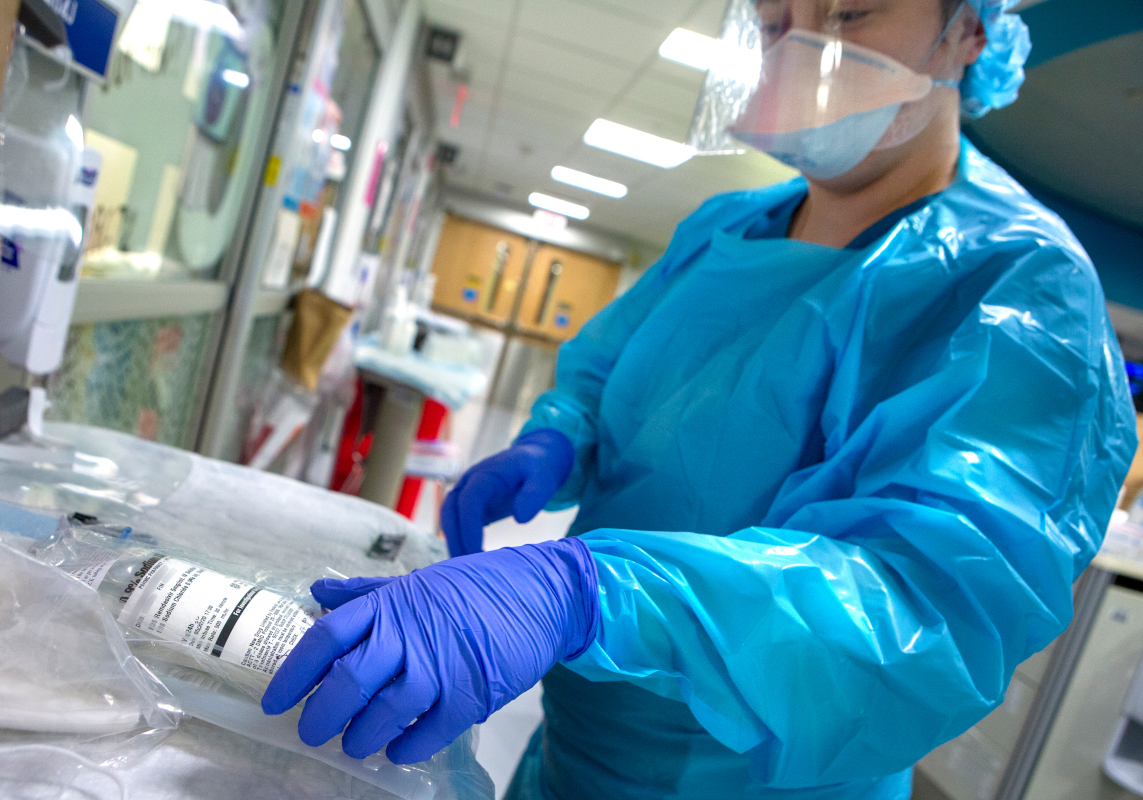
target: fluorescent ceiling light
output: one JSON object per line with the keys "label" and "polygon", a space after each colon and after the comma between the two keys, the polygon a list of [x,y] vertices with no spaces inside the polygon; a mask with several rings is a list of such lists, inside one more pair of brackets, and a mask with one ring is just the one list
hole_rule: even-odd
{"label": "fluorescent ceiling light", "polygon": [[352,144],[351,140],[347,137],[341,134],[333,134],[330,138],[330,143],[331,147],[338,150],[347,151],[351,148]]}
{"label": "fluorescent ceiling light", "polygon": [[312,141],[319,144],[325,141],[325,130],[318,128],[320,129],[315,129],[312,133]]}
{"label": "fluorescent ceiling light", "polygon": [[715,64],[720,47],[720,40],[681,28],[676,28],[667,38],[659,48],[659,54],[663,57],[696,69],[706,71]]}
{"label": "fluorescent ceiling light", "polygon": [[539,208],[579,220],[586,220],[590,215],[590,210],[586,207],[548,195],[537,192],[533,192],[528,199],[530,204]]}
{"label": "fluorescent ceiling light", "polygon": [[227,83],[241,89],[247,88],[250,83],[250,76],[246,73],[230,69],[224,69],[222,72],[222,79]]}
{"label": "fluorescent ceiling light", "polygon": [[551,177],[556,181],[581,188],[617,199],[625,197],[628,191],[626,185],[561,166],[555,166],[551,171]]}
{"label": "fluorescent ceiling light", "polygon": [[584,135],[584,142],[589,145],[637,160],[667,169],[673,168],[691,159],[695,154],[695,149],[691,146],[676,142],[606,120],[597,119]]}

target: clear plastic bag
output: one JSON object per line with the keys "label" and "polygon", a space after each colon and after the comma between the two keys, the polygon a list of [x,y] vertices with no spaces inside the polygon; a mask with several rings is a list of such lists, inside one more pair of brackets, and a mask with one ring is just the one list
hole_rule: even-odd
{"label": "clear plastic bag", "polygon": [[[81,514],[104,525],[126,528],[125,537],[141,544],[159,544],[192,552],[209,553],[223,564],[250,564],[282,576],[299,572],[299,565],[322,565],[343,576],[402,575],[446,558],[448,549],[441,538],[419,529],[388,508],[279,476],[211,459],[113,431],[68,423],[47,423],[44,439],[33,441],[18,435],[0,442],[0,501]],[[299,582],[314,573],[303,570]]]}
{"label": "clear plastic bag", "polygon": [[[53,652],[59,640],[77,640],[96,652],[104,639],[129,647],[127,659],[145,673],[157,690],[173,700],[151,704],[162,711],[180,708],[187,715],[257,742],[313,759],[367,785],[410,800],[440,797],[491,797],[491,781],[475,761],[473,733],[469,733],[422,765],[396,766],[379,753],[359,761],[343,754],[339,737],[319,748],[306,747],[296,734],[300,708],[272,718],[262,713],[259,701],[270,675],[211,655],[210,643],[203,650],[138,629],[113,622],[107,604],[117,602],[109,592],[101,599],[95,588],[114,577],[117,564],[154,561],[148,569],[158,570],[162,563],[151,548],[108,536],[115,530],[75,526],[65,527],[45,539],[23,539],[25,547],[41,564],[3,544],[3,554],[39,568],[41,582],[68,589],[69,598],[78,592],[90,612],[94,603],[104,613],[93,616],[69,615],[66,626],[46,626],[36,646],[40,655]],[[210,556],[165,548],[161,555],[227,571],[230,577],[259,583],[259,587],[285,596],[315,617],[321,612],[303,587],[316,576],[336,574],[332,570],[300,572],[290,577],[274,575],[250,564],[223,564]],[[44,681],[39,673],[67,676],[67,662],[86,663],[92,660],[86,651],[68,653],[65,663],[37,664],[22,682],[10,684],[12,689],[26,691],[36,706],[77,694],[66,679]],[[140,716],[139,703],[118,702],[95,721],[110,729],[130,727]],[[54,592],[47,602],[41,602],[36,582],[15,583],[11,593],[25,606],[27,597],[47,612],[60,601]],[[176,595],[180,601],[203,602],[172,587],[167,599]],[[0,533],[7,544],[20,544],[20,537]],[[23,647],[15,660],[24,661],[28,648]],[[84,677],[83,690],[88,690],[90,678]],[[9,680],[0,681],[0,693]]]}
{"label": "clear plastic bag", "polygon": [[149,800],[185,800],[189,797],[219,800],[461,800],[465,798],[493,798],[492,783],[475,762],[470,733],[444,752],[461,760],[444,762],[434,779],[382,788],[330,765],[195,719],[186,719],[165,746],[152,752],[148,757],[119,771],[131,797]]}
{"label": "clear plastic bag", "polygon": [[[261,697],[274,670],[321,612],[300,580],[277,579],[252,565],[222,564],[209,556],[156,545],[144,546],[82,526],[63,530],[27,546],[30,556],[71,576],[94,589],[107,613],[116,619],[132,652],[154,671],[168,664],[183,665],[209,674],[242,691],[255,701]],[[324,571],[317,570],[309,574],[320,577]]]}
{"label": "clear plastic bag", "polygon": [[157,746],[176,728],[181,710],[171,694],[131,653],[122,632],[92,592],[80,583],[10,547],[0,543],[0,743],[64,745],[103,765],[117,765]]}
{"label": "clear plastic bag", "polygon": [[[383,507],[271,474],[213,460],[115,432],[78,425],[48,423],[43,440],[17,435],[0,444],[0,500],[40,509],[44,519],[21,524],[31,537],[17,544],[21,551],[46,548],[66,538],[102,547],[145,550],[175,556],[293,597],[316,611],[307,586],[317,578],[404,574],[447,557],[444,542]],[[399,768],[379,754],[359,763],[342,754],[337,740],[323,748],[309,749],[297,739],[296,713],[270,718],[261,713],[254,687],[237,688],[216,672],[206,673],[193,658],[172,657],[173,647],[141,639],[129,641],[105,611],[105,622],[174,697],[170,703],[208,721],[185,717],[177,729],[141,737],[132,745],[104,737],[105,751],[76,751],[99,764],[110,758],[133,797],[182,798],[193,784],[197,796],[243,799],[313,797],[493,798],[493,784],[475,759],[474,733],[469,732],[425,764]],[[59,742],[61,736],[0,731],[0,743]],[[38,565],[95,605],[101,604],[95,592],[62,572]],[[70,515],[72,533],[59,533],[58,518]],[[158,743],[142,762],[133,756]],[[0,592],[9,584],[0,573]],[[0,687],[8,679],[0,667]]]}
{"label": "clear plastic bag", "polygon": [[268,469],[306,427],[315,414],[319,401],[317,393],[299,385],[280,368],[275,368],[252,417],[243,449],[243,463],[253,468],[263,470]]}
{"label": "clear plastic bag", "polygon": [[101,766],[64,748],[48,745],[0,745],[0,797],[24,800],[127,800],[127,790],[121,777],[114,771]]}
{"label": "clear plastic bag", "polygon": [[108,523],[127,523],[171,494],[190,476],[195,462],[193,454],[151,443],[106,429],[62,423],[45,423],[45,437],[34,437],[25,432],[13,435],[0,442],[0,500],[48,509],[62,509],[96,518]]}

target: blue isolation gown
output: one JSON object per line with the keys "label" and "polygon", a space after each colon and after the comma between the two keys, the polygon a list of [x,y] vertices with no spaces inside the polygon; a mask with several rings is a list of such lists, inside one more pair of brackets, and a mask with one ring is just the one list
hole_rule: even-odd
{"label": "blue isolation gown", "polygon": [[548,426],[566,433],[577,449],[573,473],[549,508],[581,505],[571,532],[589,545],[599,568],[603,620],[590,650],[545,677],[545,717],[508,795],[516,800],[594,798],[906,800],[915,761],[975,723],[1000,703],[1015,666],[1062,633],[1072,614],[1072,584],[1097,550],[1136,445],[1134,414],[1121,357],[1094,268],[1066,226],[965,140],[956,181],[847,250],[749,235],[806,194],[804,181],[715,197],[680,225],[664,257],[560,351],[555,389],[538,399],[526,430]]}

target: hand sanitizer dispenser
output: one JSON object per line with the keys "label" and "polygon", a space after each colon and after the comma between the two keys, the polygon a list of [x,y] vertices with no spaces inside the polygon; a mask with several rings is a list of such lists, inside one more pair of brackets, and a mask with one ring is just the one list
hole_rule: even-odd
{"label": "hand sanitizer dispenser", "polygon": [[0,356],[36,376],[55,372],[61,362],[76,295],[85,231],[100,169],[100,154],[84,148],[82,126],[77,117],[85,78],[62,66],[18,36],[15,42],[0,108],[0,293]]}

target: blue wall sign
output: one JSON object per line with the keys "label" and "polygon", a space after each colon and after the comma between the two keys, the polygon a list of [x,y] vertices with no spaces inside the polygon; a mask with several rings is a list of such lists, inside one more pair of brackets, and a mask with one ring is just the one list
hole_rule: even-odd
{"label": "blue wall sign", "polygon": [[75,62],[102,77],[106,77],[107,68],[118,20],[118,13],[100,0],[48,0],[50,6],[60,17],[67,27],[69,44]]}

